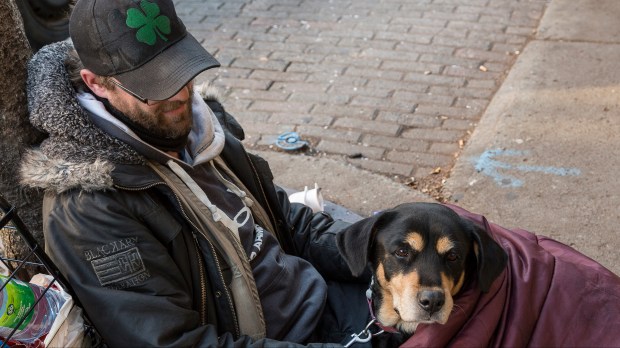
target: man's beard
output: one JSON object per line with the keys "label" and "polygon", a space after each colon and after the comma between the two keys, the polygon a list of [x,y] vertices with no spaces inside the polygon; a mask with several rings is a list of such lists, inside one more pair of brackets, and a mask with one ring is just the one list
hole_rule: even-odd
{"label": "man's beard", "polygon": [[[119,107],[114,107],[108,99],[102,99],[107,110],[119,120],[124,123],[144,141],[164,151],[181,151],[186,145],[193,121],[192,102],[191,98],[186,101],[163,101],[159,103],[153,111],[146,111],[137,106],[133,107],[119,99],[115,99]],[[176,109],[186,104],[186,110],[181,114],[172,116],[168,116],[163,113]],[[190,97],[193,93],[191,86],[189,86]]]}
{"label": "man's beard", "polygon": [[[190,133],[192,124],[192,106],[191,101],[185,102],[176,101],[172,102],[162,102],[158,108],[152,114],[141,109],[136,109],[124,114],[129,118],[146,129],[154,136],[169,139],[176,139],[180,137],[185,137]],[[186,104],[187,104],[185,112],[183,114],[176,116],[172,119],[163,113],[174,110]]]}
{"label": "man's beard", "polygon": [[[151,136],[167,139],[176,139],[182,137],[186,137],[191,131],[193,117],[192,112],[192,104],[191,99],[184,102],[180,101],[163,101],[156,105],[157,107],[154,111],[148,112],[137,107],[131,108],[124,106],[125,111],[124,114],[135,123],[139,125],[149,132]],[[184,113],[171,117],[163,113],[177,109],[186,104],[186,109]],[[192,88],[189,88],[190,96],[193,95]]]}

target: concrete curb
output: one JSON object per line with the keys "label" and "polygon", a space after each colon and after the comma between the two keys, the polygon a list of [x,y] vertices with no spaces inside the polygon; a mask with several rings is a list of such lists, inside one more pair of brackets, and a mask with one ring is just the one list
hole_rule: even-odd
{"label": "concrete curb", "polygon": [[[593,43],[588,33],[620,32],[620,23],[616,19],[620,14],[620,5],[613,1],[579,0],[554,0],[543,18],[540,38],[529,43],[494,97],[455,166],[445,186],[453,201],[467,209],[486,215],[490,220],[507,227],[518,227],[559,240],[596,260],[614,272],[620,275],[620,236],[617,230],[620,200],[620,182],[614,179],[620,166],[620,148],[616,142],[620,133],[620,105],[618,101],[620,74],[617,63],[620,50],[616,37],[598,36]],[[601,16],[606,10],[615,14]]]}

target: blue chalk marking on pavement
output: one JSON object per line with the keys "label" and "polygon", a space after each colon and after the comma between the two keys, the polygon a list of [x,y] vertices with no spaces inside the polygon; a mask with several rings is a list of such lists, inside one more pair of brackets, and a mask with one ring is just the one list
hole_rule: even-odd
{"label": "blue chalk marking on pavement", "polygon": [[514,170],[525,172],[537,172],[560,176],[577,176],[581,175],[581,171],[576,168],[567,168],[544,166],[522,165],[514,165],[496,160],[495,157],[500,156],[507,156],[514,157],[528,155],[527,151],[508,150],[498,149],[487,150],[478,157],[473,160],[476,171],[477,171],[493,178],[495,182],[501,186],[520,187],[524,185],[524,182],[516,177],[500,173],[497,169]]}

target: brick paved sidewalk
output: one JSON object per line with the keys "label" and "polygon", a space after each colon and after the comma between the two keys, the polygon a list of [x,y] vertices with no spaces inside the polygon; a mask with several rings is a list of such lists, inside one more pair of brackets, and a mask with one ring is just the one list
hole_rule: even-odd
{"label": "brick paved sidewalk", "polygon": [[189,29],[222,64],[222,68],[203,73],[198,80],[207,80],[220,87],[222,99],[227,110],[237,117],[246,130],[248,148],[272,145],[278,133],[294,130],[310,142],[315,151],[339,157],[365,169],[403,179],[413,176],[422,183],[440,170],[439,178],[448,174],[458,154],[516,57],[533,34],[545,9],[548,0],[258,0],[177,0],[177,9]]}

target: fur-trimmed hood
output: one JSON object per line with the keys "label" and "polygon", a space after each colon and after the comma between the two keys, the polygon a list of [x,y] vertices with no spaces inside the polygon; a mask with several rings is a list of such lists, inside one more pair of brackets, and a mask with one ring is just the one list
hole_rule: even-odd
{"label": "fur-trimmed hood", "polygon": [[[112,173],[116,165],[128,164],[133,165],[145,164],[147,158],[164,162],[172,158],[168,155],[144,142],[127,127],[107,112],[101,103],[88,94],[76,92],[71,83],[64,62],[72,47],[71,43],[59,42],[47,46],[38,51],[29,62],[27,85],[28,106],[32,125],[49,135],[38,148],[30,150],[23,158],[20,169],[20,180],[22,185],[60,192],[76,188],[88,191],[113,189]],[[189,139],[190,157],[201,162],[210,160],[221,152],[224,142],[223,131],[212,112],[196,92],[193,99],[194,123]]]}

